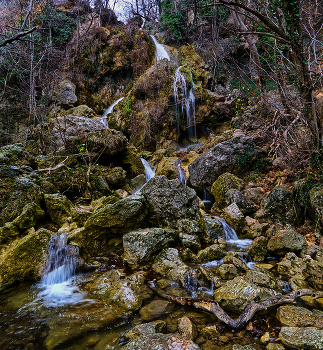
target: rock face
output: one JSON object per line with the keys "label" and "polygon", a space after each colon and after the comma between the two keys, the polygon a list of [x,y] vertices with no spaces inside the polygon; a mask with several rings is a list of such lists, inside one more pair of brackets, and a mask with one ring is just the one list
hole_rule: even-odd
{"label": "rock face", "polygon": [[227,172],[238,175],[242,172],[239,162],[239,156],[248,154],[251,160],[263,152],[260,148],[255,146],[252,138],[246,136],[242,133],[236,133],[230,140],[221,143],[215,146],[192,162],[193,163],[189,166],[190,182],[196,188],[201,189],[206,188],[210,190],[212,185],[217,179],[221,175]]}
{"label": "rock face", "polygon": [[[52,140],[56,147],[62,147],[74,149],[76,151],[75,147],[80,146],[86,142],[89,149],[93,152],[99,152],[106,156],[111,156],[124,151],[127,145],[127,139],[121,132],[111,129],[106,129],[104,125],[98,120],[77,116],[66,116],[62,117],[58,117],[51,120],[50,125],[52,129]],[[65,138],[61,138],[63,134]]]}
{"label": "rock face", "polygon": [[148,263],[154,253],[167,247],[174,242],[175,236],[175,231],[169,229],[155,228],[151,228],[149,229],[144,229],[133,231],[128,233],[123,236],[124,259],[130,266],[137,267],[143,264]]}
{"label": "rock face", "polygon": [[156,223],[166,225],[174,225],[178,219],[183,219],[196,220],[199,216],[199,203],[198,198],[194,190],[181,183],[178,179],[169,180],[164,176],[159,176],[151,179],[141,191],[147,202],[149,207],[149,221],[155,225]]}
{"label": "rock face", "polygon": [[152,334],[154,335],[142,336],[132,341],[126,345],[121,348],[121,350],[148,350],[152,349],[165,350],[198,350],[201,348],[191,341],[181,337],[182,336],[171,334]]}
{"label": "rock face", "polygon": [[269,220],[273,223],[277,223],[284,226],[289,225],[296,225],[298,220],[297,212],[295,204],[293,198],[293,193],[284,186],[278,185],[265,197],[261,204],[261,209],[259,213],[259,216]]}
{"label": "rock face", "polygon": [[164,277],[168,279],[172,280],[176,282],[181,281],[184,286],[185,276],[191,269],[180,260],[179,255],[177,249],[173,248],[168,248],[160,252],[156,258],[152,267],[154,271],[160,274]]}
{"label": "rock face", "polygon": [[33,230],[25,237],[14,242],[0,257],[0,285],[5,284],[11,284],[21,282],[27,280],[32,280],[36,281],[40,278],[42,269],[43,269],[47,258],[48,246],[52,233],[46,229],[41,229],[36,232]]}
{"label": "rock face", "polygon": [[270,289],[260,287],[248,281],[242,277],[237,277],[227,282],[221,287],[214,292],[214,298],[223,308],[227,310],[236,312],[241,313],[249,303],[253,300],[257,302],[260,301],[265,300],[276,294],[276,292]]}
{"label": "rock face", "polygon": [[277,319],[283,324],[287,326],[296,327],[305,327],[312,326],[321,329],[323,328],[323,312],[319,310],[313,310],[311,311],[305,308],[297,306],[291,305],[285,305],[279,307],[276,314]]}
{"label": "rock face", "polygon": [[319,350],[323,350],[323,330],[320,330],[314,327],[282,327],[279,336],[283,344],[297,349]]}
{"label": "rock face", "polygon": [[293,252],[297,253],[307,246],[307,243],[304,237],[295,231],[293,230],[282,230],[270,238],[267,245],[268,250],[275,255],[282,256],[289,252]]}
{"label": "rock face", "polygon": [[93,213],[86,222],[83,230],[80,231],[72,237],[71,240],[86,252],[101,252],[105,250],[108,239],[115,235],[120,236],[130,231],[138,228],[140,224],[147,214],[147,206],[146,208],[144,197],[140,195],[131,195],[124,199],[120,200],[113,204],[109,204]]}

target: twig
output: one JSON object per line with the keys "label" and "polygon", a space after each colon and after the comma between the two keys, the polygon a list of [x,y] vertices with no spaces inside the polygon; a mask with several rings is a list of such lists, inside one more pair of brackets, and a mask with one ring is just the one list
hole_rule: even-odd
{"label": "twig", "polygon": [[41,172],[48,172],[49,175],[51,171],[53,171],[60,169],[58,168],[64,167],[68,169],[70,169],[65,165],[67,164],[64,164],[67,159],[69,159],[69,157],[68,157],[60,163],[54,167],[41,169],[36,170],[34,171],[38,173]]}
{"label": "twig", "polygon": [[0,43],[0,47],[2,47],[6,46],[6,45],[18,40],[22,37],[27,35],[31,33],[40,27],[36,26],[26,31],[18,33],[14,36],[8,39],[7,39]]}

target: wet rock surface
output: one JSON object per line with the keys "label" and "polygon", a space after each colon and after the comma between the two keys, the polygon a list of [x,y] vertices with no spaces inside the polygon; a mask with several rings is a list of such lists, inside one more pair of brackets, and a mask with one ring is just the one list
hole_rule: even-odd
{"label": "wet rock surface", "polygon": [[280,330],[279,336],[281,340],[284,345],[289,346],[293,348],[299,349],[318,350],[323,349],[323,330],[320,330],[314,327],[282,327],[281,332]]}

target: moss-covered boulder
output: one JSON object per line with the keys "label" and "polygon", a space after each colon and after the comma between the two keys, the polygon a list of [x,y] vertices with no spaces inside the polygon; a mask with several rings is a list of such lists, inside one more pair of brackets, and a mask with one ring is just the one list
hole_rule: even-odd
{"label": "moss-covered boulder", "polygon": [[225,254],[224,253],[219,244],[214,244],[210,246],[198,252],[198,253],[194,260],[199,263],[202,263],[208,261],[215,260],[223,258]]}
{"label": "moss-covered boulder", "polygon": [[104,175],[104,177],[109,185],[115,186],[119,186],[119,187],[124,185],[127,174],[125,170],[121,167],[116,167],[108,169]]}
{"label": "moss-covered boulder", "polygon": [[174,179],[178,178],[178,161],[179,161],[177,157],[163,157],[161,161],[158,164],[156,171],[156,175],[159,176],[164,175],[169,179]]}
{"label": "moss-covered boulder", "polygon": [[242,190],[244,186],[244,182],[240,179],[234,175],[229,173],[225,173],[221,175],[220,175],[217,180],[213,183],[211,190],[218,208],[222,209],[231,204],[231,202],[229,202],[228,196],[227,194],[230,189],[235,189],[240,191]]}
{"label": "moss-covered boulder", "polygon": [[124,260],[133,267],[138,267],[138,266],[149,262],[149,261],[155,253],[165,248],[170,246],[170,244],[175,242],[176,235],[174,231],[169,229],[155,228],[148,228],[130,232],[123,236]]}
{"label": "moss-covered boulder", "polygon": [[239,275],[238,270],[235,265],[231,264],[222,264],[217,270],[217,274],[220,278],[228,280],[236,277]]}
{"label": "moss-covered boulder", "polygon": [[108,249],[108,240],[116,236],[119,237],[128,232],[138,228],[148,212],[144,197],[140,195],[131,195],[113,204],[108,204],[104,207],[95,211],[86,222],[83,229],[73,233],[70,239],[81,248],[83,252],[90,253],[102,253]]}
{"label": "moss-covered boulder", "polygon": [[57,114],[57,117],[62,116],[70,115],[73,116],[78,116],[90,118],[94,118],[98,116],[97,115],[91,108],[86,105],[80,105],[67,110],[65,110],[61,109]]}
{"label": "moss-covered boulder", "polygon": [[52,232],[45,229],[41,229],[36,232],[32,229],[24,238],[17,240],[8,247],[0,256],[0,285],[12,284],[28,280],[36,281],[40,278],[42,270],[46,262],[48,251],[48,246],[52,233]]}
{"label": "moss-covered boulder", "polygon": [[[19,216],[22,212],[25,206],[31,202],[35,203],[40,208],[43,200],[43,193],[41,187],[37,184],[37,180],[21,172],[21,176],[7,177],[5,176],[1,178],[0,187],[0,227],[4,225],[7,222],[11,222]],[[7,166],[3,166],[8,170],[9,170]]]}
{"label": "moss-covered boulder", "polygon": [[268,299],[274,295],[277,294],[274,290],[258,286],[249,281],[242,277],[237,277],[227,282],[221,287],[216,290],[213,295],[215,300],[225,309],[231,311],[239,313],[243,312],[246,307],[253,301],[257,302]]}
{"label": "moss-covered boulder", "polygon": [[261,203],[261,208],[258,214],[259,219],[264,219],[271,222],[280,224],[284,226],[289,225],[296,225],[299,221],[299,217],[293,197],[293,192],[289,190],[284,186],[278,185],[265,197]]}
{"label": "moss-covered boulder", "polygon": [[71,220],[72,215],[72,211],[74,207],[73,203],[65,196],[60,194],[46,194],[44,195],[47,211],[50,216],[52,221],[58,225],[61,226],[65,223]]}
{"label": "moss-covered boulder", "polygon": [[26,204],[21,213],[16,219],[9,223],[7,223],[2,227],[0,229],[0,245],[8,243],[19,235],[23,231],[28,229],[36,225],[45,215],[45,213],[36,203],[32,202],[33,203]]}
{"label": "moss-covered boulder", "polygon": [[156,226],[156,223],[164,225],[176,225],[177,221],[182,219],[195,220],[199,220],[199,202],[195,191],[182,183],[177,179],[169,180],[164,176],[158,176],[149,180],[149,182],[145,185],[141,191],[146,200],[149,207],[149,221]]}
{"label": "moss-covered boulder", "polygon": [[283,230],[277,232],[274,236],[270,237],[267,246],[268,251],[275,255],[282,256],[289,252],[295,252],[295,253],[299,252],[307,246],[307,243],[304,237],[295,231],[293,230]]}

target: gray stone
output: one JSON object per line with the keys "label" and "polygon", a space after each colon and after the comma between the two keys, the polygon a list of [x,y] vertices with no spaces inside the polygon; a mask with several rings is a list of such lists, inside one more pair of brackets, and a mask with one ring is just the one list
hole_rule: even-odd
{"label": "gray stone", "polygon": [[146,336],[150,334],[159,333],[165,333],[166,329],[166,322],[162,320],[157,320],[148,323],[144,323],[136,326],[131,330],[123,335],[125,336],[125,337],[132,340],[137,338],[141,336]]}
{"label": "gray stone", "polygon": [[185,276],[190,272],[190,268],[182,262],[179,256],[177,249],[173,248],[168,248],[161,251],[155,259],[154,263],[152,267],[154,271],[160,274],[164,277],[171,280],[176,282],[181,281],[183,286],[185,282]]}
{"label": "gray stone", "polygon": [[184,248],[189,248],[195,251],[201,249],[201,244],[199,239],[200,238],[195,235],[191,235],[184,233],[180,233],[179,236],[180,239]]}
{"label": "gray stone", "polygon": [[45,194],[44,197],[47,210],[47,211],[50,216],[52,221],[60,226],[61,226],[69,220],[72,216],[72,210],[74,207],[73,203],[65,196],[60,194]]}
{"label": "gray stone", "polygon": [[221,259],[225,255],[219,244],[214,244],[198,252],[197,256],[195,257],[195,261],[199,263],[200,263],[213,260]]}
{"label": "gray stone", "polygon": [[267,247],[268,239],[264,237],[260,236],[262,237],[258,237],[253,240],[252,244],[247,247],[246,250],[254,261],[259,262],[264,261],[265,258],[267,253]]}
{"label": "gray stone", "polygon": [[319,310],[312,310],[312,311],[302,307],[291,305],[283,305],[278,308],[276,314],[277,319],[284,325],[294,327],[306,327],[310,326],[315,327],[319,329],[323,329],[323,312]]}
{"label": "gray stone", "polygon": [[243,214],[240,210],[236,203],[233,203],[223,210],[223,216],[224,218],[230,226],[232,226],[237,233],[240,233],[245,224],[245,219]]}
{"label": "gray stone", "polygon": [[123,350],[154,350],[152,349],[159,350],[200,350],[200,347],[191,341],[181,337],[182,336],[171,334],[161,334],[157,334],[149,335],[140,337],[132,341],[126,345],[120,348]]}
{"label": "gray stone", "polygon": [[75,88],[76,90],[75,84],[74,84],[70,81],[66,79],[62,81],[61,81],[58,87],[57,95],[57,99],[61,104],[66,105],[74,104],[77,100],[77,96],[75,94]]}
{"label": "gray stone", "polygon": [[164,225],[175,224],[177,220],[183,219],[196,220],[199,216],[199,202],[195,191],[182,183],[177,179],[169,180],[164,176],[158,176],[149,180],[149,181],[141,191],[147,202],[149,207],[149,218],[151,223],[156,224],[156,222]]}
{"label": "gray stone", "polygon": [[282,327],[280,332],[279,337],[283,344],[290,347],[298,349],[315,350],[323,350],[323,330],[320,330],[314,327]]}
{"label": "gray stone", "polygon": [[138,266],[149,262],[153,254],[167,247],[174,242],[175,236],[175,232],[169,229],[155,228],[150,228],[129,232],[123,236],[124,260],[130,265],[134,267],[138,267]]}
{"label": "gray stone", "polygon": [[314,223],[315,231],[319,238],[320,237],[321,237],[323,233],[323,190],[322,190],[314,188],[310,191],[309,196],[309,201],[312,211],[314,218]]}
{"label": "gray stone", "polygon": [[216,145],[193,161],[189,167],[190,181],[193,186],[200,189],[206,188],[209,190],[216,179],[221,175],[227,172],[237,175],[243,172],[242,171],[238,161],[239,155],[244,154],[248,151],[248,154],[251,159],[256,157],[256,155],[263,153],[262,149],[254,145],[253,139],[241,133],[237,133],[229,140]]}
{"label": "gray stone", "polygon": [[222,223],[221,223],[220,219],[216,218],[217,217],[204,216],[203,218],[205,230],[208,238],[208,242],[210,243],[214,243],[214,241],[220,237],[223,238],[225,237],[225,234]]}
{"label": "gray stone", "polygon": [[231,264],[222,264],[217,270],[217,274],[223,279],[228,279],[226,280],[232,279],[238,276],[239,274],[237,269],[235,265]]}
{"label": "gray stone", "polygon": [[251,301],[259,302],[268,299],[273,296],[277,294],[274,290],[258,286],[248,281],[244,278],[239,276],[227,282],[221,287],[216,290],[213,295],[215,300],[225,309],[231,311],[241,313],[249,305]]}
{"label": "gray stone", "polygon": [[197,334],[196,328],[195,326],[190,319],[186,316],[180,318],[178,324],[178,333],[186,339],[193,340],[196,338]]}
{"label": "gray stone", "polygon": [[282,256],[286,254],[286,252],[295,252],[295,253],[299,252],[307,246],[307,243],[304,237],[295,231],[293,230],[280,230],[273,236],[269,240],[267,246],[268,251],[275,255]]}

